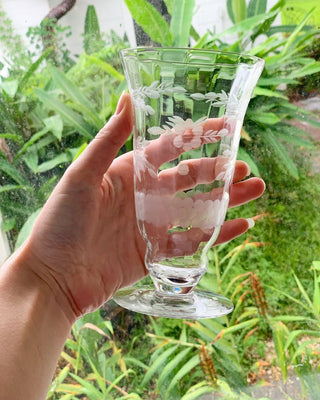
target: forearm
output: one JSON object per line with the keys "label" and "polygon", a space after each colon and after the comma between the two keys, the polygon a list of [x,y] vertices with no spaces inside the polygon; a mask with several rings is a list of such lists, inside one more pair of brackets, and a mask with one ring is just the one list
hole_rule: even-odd
{"label": "forearm", "polygon": [[9,259],[7,263],[0,268],[0,400],[42,400],[46,398],[46,394],[54,372],[59,355],[70,330],[72,322],[66,317],[51,288],[32,271],[28,264],[30,262],[22,251],[13,258]]}

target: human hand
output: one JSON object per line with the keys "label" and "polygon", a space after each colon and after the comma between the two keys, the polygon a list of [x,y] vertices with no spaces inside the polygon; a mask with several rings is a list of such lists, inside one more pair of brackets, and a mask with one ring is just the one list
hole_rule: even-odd
{"label": "human hand", "polygon": [[[133,194],[133,156],[131,152],[119,157],[115,158],[120,147],[124,144],[132,129],[133,119],[131,102],[129,94],[124,94],[120,100],[115,114],[82,154],[68,169],[48,200],[36,222],[30,236],[21,251],[33,273],[49,285],[70,320],[80,316],[97,308],[110,298],[119,288],[131,285],[147,274],[144,262],[145,244],[137,228]],[[249,168],[244,162],[238,161],[235,168],[234,181],[230,193],[230,207],[240,205],[258,197],[264,192],[264,182],[258,178],[252,178],[242,181],[248,174]],[[236,219],[224,222],[217,243],[228,241],[245,232],[249,226],[247,219]]]}

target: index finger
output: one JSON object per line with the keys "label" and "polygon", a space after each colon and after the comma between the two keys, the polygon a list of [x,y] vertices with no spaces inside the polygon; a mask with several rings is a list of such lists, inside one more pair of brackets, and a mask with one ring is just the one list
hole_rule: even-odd
{"label": "index finger", "polygon": [[208,139],[207,133],[212,132],[217,141],[220,140],[219,133],[224,127],[225,123],[225,118],[210,118],[202,124],[202,131],[201,135],[194,135],[191,130],[187,130],[182,134],[177,135],[173,129],[167,133],[163,133],[158,139],[151,141],[145,149],[145,155],[148,161],[157,169],[163,164],[173,160],[186,151],[184,147],[178,144],[177,138],[183,137],[188,139],[193,149],[201,147]]}

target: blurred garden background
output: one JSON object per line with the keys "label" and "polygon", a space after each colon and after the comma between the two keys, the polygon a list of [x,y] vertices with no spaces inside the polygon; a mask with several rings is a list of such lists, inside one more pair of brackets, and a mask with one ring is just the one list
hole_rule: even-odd
{"label": "blurred garden background", "polygon": [[[0,263],[24,241],[44,203],[70,163],[79,156],[96,133],[113,114],[120,95],[127,87],[119,56],[120,49],[138,45],[192,47],[249,53],[265,59],[266,65],[249,106],[242,132],[239,157],[251,166],[252,175],[263,177],[267,187],[264,196],[255,202],[229,211],[228,217],[254,217],[256,224],[246,235],[211,250],[209,272],[201,279],[200,286],[223,293],[233,300],[236,309],[230,316],[211,320],[189,321],[147,317],[124,310],[111,301],[95,312],[77,321],[63,351],[47,399],[93,399],[228,399],[320,399],[320,70],[320,6],[318,0],[218,0],[123,0],[119,1],[47,0],[0,0],[0,218],[1,224]],[[128,138],[119,155],[132,150],[132,138]]]}

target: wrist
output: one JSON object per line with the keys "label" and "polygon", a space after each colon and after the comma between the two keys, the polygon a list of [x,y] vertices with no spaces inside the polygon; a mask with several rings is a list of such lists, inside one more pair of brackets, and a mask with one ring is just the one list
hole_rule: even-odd
{"label": "wrist", "polygon": [[20,294],[28,295],[32,293],[36,294],[41,300],[45,302],[55,309],[55,315],[60,318],[69,329],[77,318],[77,312],[72,306],[68,300],[63,288],[50,272],[49,268],[41,263],[31,252],[28,241],[15,252],[0,269],[0,277],[1,283],[6,285],[13,290],[18,289]]}
{"label": "wrist", "polygon": [[60,354],[70,331],[71,326],[74,319],[63,301],[57,301],[58,292],[46,281],[40,278],[34,271],[34,266],[39,267],[24,246],[14,254],[0,269],[0,365],[0,391],[4,398],[14,400],[39,400],[45,398],[49,386]]}

